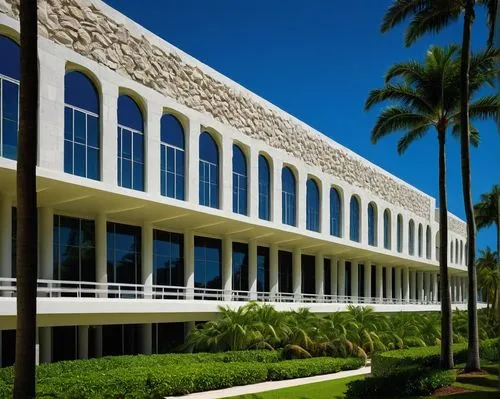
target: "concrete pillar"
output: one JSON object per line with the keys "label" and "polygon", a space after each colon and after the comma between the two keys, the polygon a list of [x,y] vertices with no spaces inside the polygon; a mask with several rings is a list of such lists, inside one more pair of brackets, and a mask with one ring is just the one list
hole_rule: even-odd
{"label": "concrete pillar", "polygon": [[188,128],[189,135],[187,141],[188,145],[186,151],[187,155],[186,164],[187,173],[186,180],[186,199],[192,204],[199,204],[199,138],[201,130],[200,122],[192,117],[189,117],[189,130]]}
{"label": "concrete pillar", "polygon": [[[108,186],[113,187],[117,186],[117,107],[119,91],[117,85],[101,80],[102,106],[103,111],[102,120],[102,148],[101,152],[102,156],[102,181]],[[97,238],[95,243],[98,243]]]}
{"label": "concrete pillar", "polygon": [[220,164],[221,176],[221,180],[219,192],[220,193],[219,198],[221,199],[219,208],[227,212],[232,212],[232,188],[233,184],[232,177],[232,165],[233,143],[233,139],[229,136],[223,136],[222,138],[221,155],[219,159]]}
{"label": "concrete pillar", "polygon": [[44,279],[59,279],[59,276],[53,276],[53,240],[54,218],[53,209],[48,207],[39,208],[39,278]]}
{"label": "concrete pillar", "polygon": [[[344,259],[339,259],[338,264],[338,296],[343,297],[345,297],[346,293],[345,288],[345,267],[346,267]],[[342,297],[342,301],[346,300]]]}
{"label": "concrete pillar", "polygon": [[376,298],[378,302],[382,302],[383,298],[383,266],[379,264],[377,265],[376,266]]}
{"label": "concrete pillar", "polygon": [[395,276],[395,296],[396,300],[400,301],[402,300],[402,296],[401,277],[402,277],[401,268],[397,267],[394,268],[395,273],[394,278]]}
{"label": "concrete pillar", "polygon": [[372,280],[371,278],[372,276],[371,269],[372,271],[372,266],[371,262],[365,262],[364,267],[364,296],[369,303],[371,300],[372,294],[371,290]]}
{"label": "concrete pillar", "polygon": [[144,284],[144,298],[152,298],[153,272],[153,227],[151,222],[145,222],[142,227],[142,242],[141,254],[142,262],[141,266],[142,280],[142,284]]}
{"label": "concrete pillar", "polygon": [[141,353],[148,355],[152,354],[152,326],[151,322],[146,324],[142,324],[141,327],[140,331],[141,337]]}
{"label": "concrete pillar", "polygon": [[428,302],[431,300],[430,296],[431,296],[430,292],[431,292],[430,272],[424,272],[424,297],[426,302]]}
{"label": "concrete pillar", "polygon": [[467,302],[467,277],[463,277],[462,280],[462,293],[464,303],[466,300]]}
{"label": "concrete pillar", "polygon": [[315,257],[315,293],[318,295],[323,296],[324,294],[324,256],[322,253],[318,253]]}
{"label": "concrete pillar", "polygon": [[438,274],[435,272],[434,271],[431,275],[432,294],[432,300],[433,302],[437,302],[438,300]]}
{"label": "concrete pillar", "polygon": [[278,248],[276,244],[271,244],[270,249],[270,263],[269,267],[270,279],[270,293],[275,294],[279,292],[280,287],[278,286],[279,278],[278,255]]}
{"label": "concrete pillar", "polygon": [[457,301],[461,302],[463,301],[462,292],[462,277],[457,277],[456,281],[457,289]]}
{"label": "concrete pillar", "polygon": [[406,303],[410,301],[410,271],[408,267],[404,267],[403,270],[403,275],[402,282],[403,280],[402,295],[403,299]]}
{"label": "concrete pillar", "polygon": [[[101,213],[96,216],[95,225],[96,255],[96,282],[103,284],[107,284],[108,280],[107,271],[107,227],[106,216]],[[97,287],[101,290],[97,297],[107,297],[107,287],[103,285]]]}
{"label": "concrete pillar", "polygon": [[40,363],[51,363],[52,359],[52,327],[39,327],[39,334],[40,356]]}
{"label": "concrete pillar", "polygon": [[248,273],[249,285],[250,299],[255,300],[257,299],[257,242],[254,240],[250,240],[248,247]]}
{"label": "concrete pillar", "polygon": [[415,270],[411,270],[410,273],[410,294],[412,302],[417,300],[417,273]]}
{"label": "concrete pillar", "polygon": [[194,261],[194,234],[192,230],[186,230],[184,234],[184,284],[186,288],[186,299],[194,299]]}
{"label": "concrete pillar", "polygon": [[160,137],[161,119],[163,111],[163,105],[148,98],[147,100],[147,111],[146,116],[147,122],[145,127],[144,148],[144,152],[145,166],[144,171],[145,191],[150,194],[156,196],[160,195],[160,168],[157,166],[161,164],[160,155]]}
{"label": "concrete pillar", "polygon": [[332,255],[331,260],[331,271],[330,275],[331,279],[331,295],[333,296],[337,296],[338,294],[338,259]]}
{"label": "concrete pillar", "polygon": [[421,302],[424,300],[424,291],[423,293],[424,287],[424,279],[423,272],[417,272],[417,299],[420,303]]}
{"label": "concrete pillar", "polygon": [[186,321],[188,322],[184,322],[184,344],[186,341],[186,339],[189,334],[196,326],[195,321]]}
{"label": "concrete pillar", "polygon": [[232,239],[227,236],[223,238],[222,247],[223,252],[222,255],[222,288],[224,291],[224,301],[230,301],[232,297]]}
{"label": "concrete pillar", "polygon": [[391,300],[393,299],[392,280],[392,266],[386,266],[386,298],[389,298],[387,299]]}
{"label": "concrete pillar", "polygon": [[248,195],[248,215],[253,219],[257,219],[259,216],[259,174],[258,163],[259,153],[258,149],[251,146],[249,156],[249,170]]}
{"label": "concrete pillar", "polygon": [[294,248],[293,253],[292,277],[293,291],[295,295],[300,295],[301,293],[302,276],[301,263],[301,248]]}
{"label": "concrete pillar", "polygon": [[0,277],[10,278],[13,277],[12,272],[12,232],[16,227],[12,225],[12,198],[5,196],[0,196]]}
{"label": "concrete pillar", "polygon": [[78,326],[78,359],[88,359],[88,354],[89,332],[89,326],[87,325],[80,325],[82,326]]}
{"label": "concrete pillar", "polygon": [[351,265],[351,279],[350,283],[351,289],[351,296],[353,300],[353,302],[357,303],[359,294],[358,290],[359,278],[358,267],[358,263],[352,260]]}
{"label": "concrete pillar", "polygon": [[455,302],[456,298],[455,293],[455,277],[451,275],[449,277],[450,295],[451,301],[452,303]]}
{"label": "concrete pillar", "polygon": [[96,357],[102,357],[103,355],[103,326],[100,325],[95,327],[95,351]]}
{"label": "concrete pillar", "polygon": [[272,220],[274,223],[281,224],[282,222],[282,173],[283,163],[280,159],[274,158],[272,164],[272,188],[271,192],[272,194],[271,203],[272,215]]}

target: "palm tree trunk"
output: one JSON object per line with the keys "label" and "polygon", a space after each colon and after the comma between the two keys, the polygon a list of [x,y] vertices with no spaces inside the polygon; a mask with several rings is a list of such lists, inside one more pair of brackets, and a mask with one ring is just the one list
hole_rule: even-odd
{"label": "palm tree trunk", "polygon": [[438,131],[439,147],[439,217],[440,241],[439,256],[441,303],[441,356],[440,360],[441,368],[446,369],[452,369],[454,366],[452,347],[453,342],[452,323],[452,315],[447,263],[448,261],[448,225],[446,183],[446,157],[445,153],[446,131],[442,129]]}
{"label": "palm tree trunk", "polygon": [[466,369],[468,371],[480,371],[478,328],[477,307],[477,286],[475,256],[476,248],[476,232],[471,190],[470,162],[469,145],[470,140],[469,125],[469,76],[471,44],[470,45],[472,23],[474,16],[474,0],[466,0],[465,9],[461,61],[460,81],[461,135],[461,154],[462,180],[464,204],[467,222],[468,258],[468,278],[469,282],[468,305],[468,355]]}
{"label": "palm tree trunk", "polygon": [[36,163],[37,159],[38,97],[37,9],[37,0],[20,0],[21,56],[20,103],[20,121],[17,168],[17,257],[17,317],[14,398],[34,398],[36,385],[35,376],[36,314],[37,251]]}

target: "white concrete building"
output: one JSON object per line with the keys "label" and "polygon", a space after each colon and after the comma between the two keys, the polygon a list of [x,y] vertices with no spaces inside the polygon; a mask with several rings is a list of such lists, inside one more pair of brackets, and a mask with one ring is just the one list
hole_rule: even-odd
{"label": "white concrete building", "polygon": [[[185,327],[216,316],[219,304],[237,307],[251,300],[270,302],[282,311],[307,306],[314,312],[326,313],[344,309],[350,303],[371,304],[377,311],[438,310],[438,250],[439,244],[436,200],[371,163],[152,34],[99,0],[46,0],[39,3],[39,58],[40,90],[38,168],[39,243],[38,330],[40,362],[107,354],[163,352],[182,341]],[[0,0],[0,236],[0,335],[3,367],[13,361],[16,283],[15,270],[16,143],[18,119],[19,46],[18,0]],[[463,308],[466,297],[466,223],[449,215],[450,271],[454,306]]]}

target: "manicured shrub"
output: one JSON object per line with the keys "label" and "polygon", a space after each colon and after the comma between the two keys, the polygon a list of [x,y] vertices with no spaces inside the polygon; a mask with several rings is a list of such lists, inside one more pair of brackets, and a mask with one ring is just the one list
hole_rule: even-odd
{"label": "manicured shrub", "polygon": [[395,398],[424,395],[428,395],[438,388],[449,386],[455,382],[456,378],[455,374],[453,370],[423,370],[413,369],[390,375],[377,377],[373,376],[368,377],[362,380],[349,381],[345,399],[384,398]]}
{"label": "manicured shrub", "polygon": [[286,360],[278,363],[268,364],[268,380],[273,381],[305,377],[324,374],[335,373],[344,370],[350,370],[359,368],[364,365],[364,360],[359,358],[332,358],[325,357],[321,358],[315,358],[295,360]]}
{"label": "manicured shrub", "polygon": [[312,357],[310,353],[309,352],[298,345],[286,345],[283,350],[283,358],[288,360],[297,359],[305,359],[310,358]]}
{"label": "manicured shrub", "polygon": [[[421,368],[438,368],[440,360],[440,346],[431,346],[433,347],[412,348],[408,349],[374,353],[372,360],[372,374],[375,376],[387,376],[406,369]],[[480,351],[483,359],[492,360],[497,360],[500,346],[500,338],[480,341]],[[460,343],[453,345],[453,350],[455,363],[462,363],[467,361],[467,344]]]}

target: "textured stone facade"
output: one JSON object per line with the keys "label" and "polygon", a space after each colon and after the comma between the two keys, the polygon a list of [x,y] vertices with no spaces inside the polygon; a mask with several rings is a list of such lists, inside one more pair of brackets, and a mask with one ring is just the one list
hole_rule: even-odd
{"label": "textured stone facade", "polygon": [[460,220],[454,217],[448,216],[448,230],[462,237],[467,237],[467,224]]}
{"label": "textured stone facade", "polygon": [[[182,103],[191,108],[210,115],[220,122],[230,125],[249,136],[263,141],[275,148],[283,150],[303,161],[350,184],[367,190],[390,203],[404,208],[425,219],[430,221],[431,209],[431,199],[417,191],[375,168],[361,158],[350,153],[341,147],[332,145],[329,140],[277,108],[269,107],[256,96],[237,86],[232,87],[189,63],[188,57],[180,55],[168,48],[161,48],[152,44],[144,35],[134,35],[125,25],[117,23],[100,9],[100,3],[87,0],[39,0],[39,28],[40,34],[110,68],[123,76],[134,80]],[[0,0],[0,11],[18,19],[18,0]]]}

